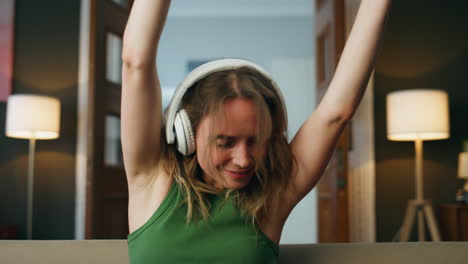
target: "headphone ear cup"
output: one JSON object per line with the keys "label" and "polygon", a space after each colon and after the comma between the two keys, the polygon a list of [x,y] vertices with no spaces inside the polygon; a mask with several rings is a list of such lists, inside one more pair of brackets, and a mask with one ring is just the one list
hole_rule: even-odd
{"label": "headphone ear cup", "polygon": [[185,110],[181,108],[176,114],[174,122],[174,129],[175,131],[177,148],[179,152],[186,156],[191,154],[195,152],[195,141],[190,120]]}

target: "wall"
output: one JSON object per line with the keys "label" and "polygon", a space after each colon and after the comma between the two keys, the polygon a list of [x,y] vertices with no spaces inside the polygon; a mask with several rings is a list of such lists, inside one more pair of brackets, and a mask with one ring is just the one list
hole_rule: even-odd
{"label": "wall", "polygon": [[463,1],[412,0],[414,1],[394,1],[384,38],[382,49],[376,65],[374,104],[375,123],[376,191],[377,242],[391,241],[401,225],[408,200],[415,198],[414,177],[414,143],[386,141],[386,125],[385,98],[388,93],[395,90],[418,88],[429,88],[442,89],[448,92],[450,102],[451,138],[446,140],[424,142],[424,190],[426,198],[432,199],[436,214],[439,204],[454,203],[456,189],[461,187],[462,181],[456,178],[457,156],[462,149],[462,140],[468,138],[468,124],[465,119],[468,114],[468,76],[466,72],[468,57],[468,18],[466,14],[468,4]]}
{"label": "wall", "polygon": [[[78,37],[80,4],[80,0],[48,0],[38,1],[16,0],[15,23],[15,44],[13,93],[28,93],[53,96],[59,98],[62,104],[60,139],[48,141],[37,141],[36,146],[33,233],[33,239],[73,239],[75,198],[75,162],[77,109],[76,103],[78,64]],[[18,225],[18,239],[24,239],[26,235],[26,198],[28,150],[28,141],[5,137],[6,103],[2,102],[0,106],[0,225]]]}
{"label": "wall", "polygon": [[158,55],[158,69],[162,87],[175,87],[188,72],[188,61],[203,61],[227,57],[244,58],[253,61],[271,72],[273,60],[280,58],[300,58],[312,56],[314,52],[313,41],[313,28],[312,17],[215,17],[169,17],[161,39]]}

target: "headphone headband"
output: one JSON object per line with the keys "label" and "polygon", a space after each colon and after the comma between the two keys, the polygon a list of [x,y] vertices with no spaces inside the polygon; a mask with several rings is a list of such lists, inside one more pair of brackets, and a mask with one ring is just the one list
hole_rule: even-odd
{"label": "headphone headband", "polygon": [[[189,73],[181,82],[178,86],[171,100],[166,113],[166,138],[168,144],[173,144],[175,140],[174,123],[175,117],[177,112],[180,108],[181,101],[183,96],[188,89],[203,78],[213,73],[221,71],[237,69],[243,67],[248,67],[257,71],[270,81],[280,98],[283,106],[285,106],[284,98],[277,84],[273,80],[269,73],[259,66],[246,60],[238,59],[218,59],[199,66]],[[283,110],[286,111],[286,106]],[[287,113],[285,112],[286,116],[287,119]]]}

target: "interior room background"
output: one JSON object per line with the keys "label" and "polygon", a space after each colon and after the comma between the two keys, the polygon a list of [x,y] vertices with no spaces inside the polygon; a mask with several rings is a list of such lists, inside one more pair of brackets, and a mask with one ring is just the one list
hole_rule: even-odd
{"label": "interior room background", "polygon": [[[424,142],[424,183],[425,197],[432,200],[437,216],[437,209],[441,204],[454,203],[456,190],[462,186],[463,181],[456,178],[458,155],[462,150],[462,141],[468,139],[468,124],[466,120],[468,113],[468,76],[466,68],[468,60],[468,17],[466,13],[468,3],[459,1],[425,1],[421,0],[405,1],[393,1],[393,6],[386,30],[382,48],[375,67],[374,113],[375,133],[376,188],[376,219],[377,241],[391,241],[402,223],[408,198],[414,200],[414,144],[408,142],[386,141],[386,120],[385,103],[386,95],[392,91],[404,89],[433,88],[447,91],[450,105],[450,138],[446,140]],[[415,231],[412,238],[416,240]]]}
{"label": "interior room background", "polygon": [[[447,90],[450,100],[451,136],[449,140],[425,142],[425,194],[432,199],[435,209],[440,203],[454,203],[456,189],[461,186],[463,181],[456,179],[457,155],[462,149],[462,140],[468,138],[468,125],[465,121],[468,111],[468,95],[466,65],[468,58],[468,18],[465,13],[467,5],[461,1],[409,1],[395,0],[375,69],[374,105],[376,180],[376,233],[378,242],[390,241],[401,224],[407,200],[414,197],[414,145],[408,142],[393,142],[386,140],[385,107],[385,96],[392,90],[416,88],[431,88]],[[36,160],[34,210],[34,239],[75,239],[75,191],[77,108],[80,8],[80,0],[61,1],[57,0],[32,1],[16,0],[13,93],[29,93],[49,95],[59,98],[62,104],[61,135],[58,140],[38,142],[36,153]],[[200,48],[199,53],[190,50],[191,45],[201,47],[200,43],[211,39],[197,38],[197,27],[180,31],[190,23],[182,15],[168,23],[161,47],[169,52],[159,58],[161,63],[171,60],[166,69],[161,69],[161,84],[167,88],[174,87],[187,71],[181,58],[183,54],[193,54],[192,60],[202,60],[228,56],[244,57],[255,61],[270,71],[282,86],[292,85],[313,91],[315,81],[313,73],[308,77],[295,71],[287,72],[279,65],[296,65],[303,63],[302,68],[313,67],[300,59],[314,56],[313,37],[313,23],[305,15],[294,18],[243,18],[241,23],[232,16],[222,22],[232,33],[229,38],[239,35],[243,36],[245,46],[233,47],[220,45],[208,55],[207,51]],[[5,137],[6,102],[0,102],[0,225],[18,225],[18,239],[25,238],[26,220],[26,188],[28,141]],[[308,230],[313,243],[316,229],[313,192],[309,203],[311,223],[306,227],[299,225],[297,230]],[[286,31],[276,36],[279,42],[274,44],[270,54],[275,54],[274,58],[255,45],[268,42],[268,37],[282,28]],[[310,106],[301,101],[304,111],[298,112],[297,123],[314,107],[314,94],[310,93]],[[220,23],[218,18],[212,17],[199,22],[210,29]],[[169,39],[178,34],[185,36],[182,42],[169,46]],[[223,32],[215,31],[211,36],[203,34],[204,38],[222,39],[226,37]],[[252,24],[265,27],[263,31],[248,30]],[[296,82],[287,76],[297,74],[305,79]],[[298,100],[297,97],[286,95],[287,100]],[[311,81],[311,87],[302,86],[305,81]],[[292,124],[291,129],[297,129],[297,124]],[[176,35],[169,36],[169,31]]]}

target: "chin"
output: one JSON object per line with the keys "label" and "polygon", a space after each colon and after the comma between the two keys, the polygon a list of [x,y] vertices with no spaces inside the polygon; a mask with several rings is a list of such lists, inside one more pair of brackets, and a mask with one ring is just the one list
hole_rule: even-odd
{"label": "chin", "polygon": [[244,188],[249,184],[251,180],[253,175],[250,175],[243,179],[233,179],[229,178],[225,179],[225,183],[224,187],[228,189],[235,190],[239,190]]}
{"label": "chin", "polygon": [[232,190],[238,190],[242,189],[248,185],[250,183],[248,182],[246,183],[227,183],[225,186],[225,188]]}

